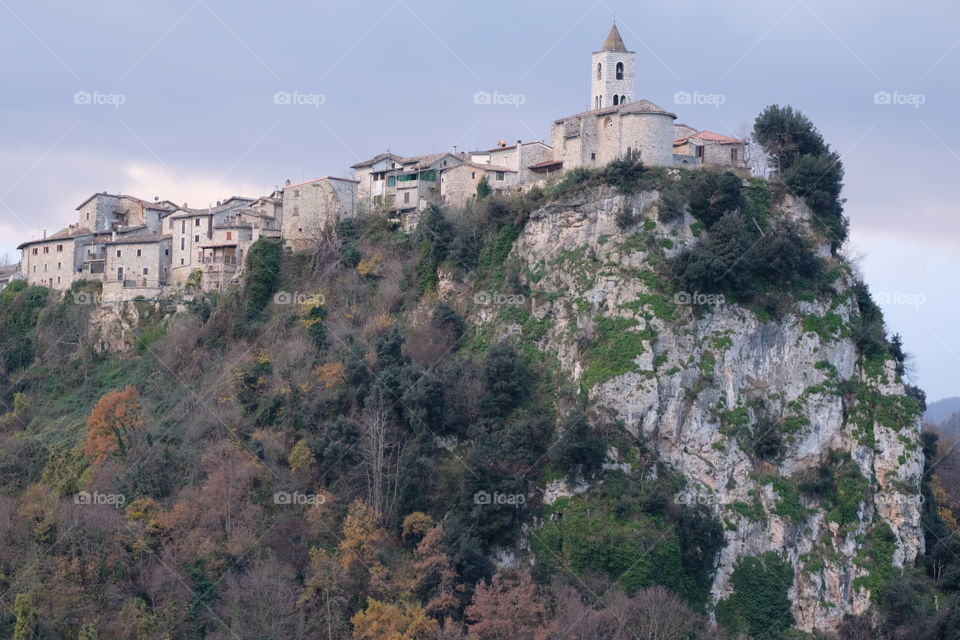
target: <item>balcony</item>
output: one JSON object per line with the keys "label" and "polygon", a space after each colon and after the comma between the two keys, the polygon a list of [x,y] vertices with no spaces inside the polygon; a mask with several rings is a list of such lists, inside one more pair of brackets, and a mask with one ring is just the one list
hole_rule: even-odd
{"label": "balcony", "polygon": [[220,264],[237,266],[238,262],[236,256],[205,256],[202,260],[203,264]]}

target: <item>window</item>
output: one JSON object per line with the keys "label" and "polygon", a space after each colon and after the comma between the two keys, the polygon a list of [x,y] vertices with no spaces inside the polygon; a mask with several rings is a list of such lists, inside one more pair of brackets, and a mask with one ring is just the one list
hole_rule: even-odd
{"label": "window", "polygon": [[149,269],[146,267],[144,267],[143,270],[143,275],[148,275],[149,273]]}
{"label": "window", "polygon": [[395,187],[396,185],[396,176],[389,176],[387,180],[387,186],[390,187]]}
{"label": "window", "polygon": [[613,101],[614,106],[618,105],[619,103],[619,96],[615,95],[614,98],[614,103]]}
{"label": "window", "polygon": [[48,254],[49,252],[49,246],[44,246],[43,249],[45,254]]}
{"label": "window", "polygon": [[57,276],[57,282],[59,285],[60,281],[60,276]]}
{"label": "window", "polygon": [[181,266],[184,265],[184,258],[181,258],[180,260],[180,264]]}
{"label": "window", "polygon": [[58,252],[63,252],[63,246],[62,244],[58,244],[56,250]]}
{"label": "window", "polygon": [[476,177],[476,172],[471,172],[471,179],[475,179]]}
{"label": "window", "polygon": [[194,242],[198,243],[200,238],[200,236],[199,235],[195,235],[194,238]]}
{"label": "window", "polygon": [[232,240],[232,232],[228,231],[227,233],[226,231],[226,240],[228,241]]}
{"label": "window", "polygon": [[141,249],[137,249],[136,252],[136,256],[138,257],[142,257],[142,251]]}
{"label": "window", "polygon": [[293,194],[295,198],[299,198],[300,196],[300,191],[299,189],[295,189]]}
{"label": "window", "polygon": [[174,226],[174,220],[172,219],[170,219],[168,228],[171,230],[173,230]]}
{"label": "window", "polygon": [[590,159],[592,160],[596,160],[596,153],[594,152],[590,154]]}
{"label": "window", "polygon": [[597,64],[596,77],[597,79],[601,79],[602,75],[602,65],[603,64],[599,63]]}
{"label": "window", "polygon": [[185,238],[181,237],[180,242],[180,249],[182,252],[185,248]]}
{"label": "window", "polygon": [[616,64],[616,80],[624,80],[624,65],[621,61]]}
{"label": "window", "polygon": [[117,268],[117,279],[118,281],[122,281],[123,279],[123,268],[122,266]]}
{"label": "window", "polygon": [[200,218],[195,218],[195,226],[199,227],[201,222]]}
{"label": "window", "polygon": [[181,233],[185,233],[185,225],[186,221],[185,219],[181,221]]}
{"label": "window", "polygon": [[59,271],[62,267],[62,264],[63,263],[59,262],[57,264],[57,268]]}
{"label": "window", "polygon": [[500,181],[504,180],[505,174],[505,173],[501,171],[497,171],[495,176],[495,180]]}
{"label": "window", "polygon": [[32,254],[34,255],[38,255],[38,247],[37,249],[36,247],[32,249]]}
{"label": "window", "polygon": [[405,192],[404,195],[404,203],[409,203],[410,201],[410,196],[409,192]]}
{"label": "window", "polygon": [[[605,128],[609,128],[613,126],[613,122],[612,118],[609,117],[604,120],[604,126]],[[615,98],[616,100],[616,95]]]}
{"label": "window", "polygon": [[116,250],[116,257],[119,258],[120,258],[122,254],[121,250],[117,249],[119,250]]}
{"label": "window", "polygon": [[732,148],[731,151],[731,161],[735,163],[738,159],[738,151],[736,148]]}
{"label": "window", "polygon": [[627,101],[627,99],[625,95],[621,95],[620,98],[620,104],[622,105],[626,103]]}
{"label": "window", "polygon": [[294,217],[298,217],[299,215],[299,207],[294,205],[292,215]]}
{"label": "window", "polygon": [[165,249],[164,251],[164,255],[167,256],[169,256],[169,249]]}

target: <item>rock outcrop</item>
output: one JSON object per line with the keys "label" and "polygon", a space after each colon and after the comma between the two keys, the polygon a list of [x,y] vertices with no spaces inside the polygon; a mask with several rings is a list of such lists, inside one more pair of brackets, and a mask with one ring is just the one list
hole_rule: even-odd
{"label": "rock outcrop", "polygon": [[[867,362],[858,350],[852,328],[858,312],[850,267],[830,256],[831,294],[798,300],[774,318],[707,293],[672,291],[657,273],[656,265],[698,241],[698,226],[688,213],[667,224],[657,221],[657,192],[622,195],[608,189],[594,189],[563,203],[534,211],[511,254],[522,263],[522,278],[530,288],[531,318],[547,320],[541,335],[529,336],[550,352],[596,403],[608,409],[687,479],[687,491],[677,499],[708,502],[725,523],[725,541],[710,595],[714,603],[731,593],[731,572],[740,558],[774,550],[794,567],[794,582],[788,589],[797,626],[805,630],[834,628],[845,613],[861,614],[870,608],[870,563],[863,546],[886,523],[897,541],[891,562],[897,567],[913,561],[923,548],[918,498],[923,462],[919,439],[919,417],[896,408],[909,403],[891,362]],[[800,478],[832,460],[844,460],[858,494],[848,512],[796,490]],[[809,213],[801,203],[788,200],[776,213],[808,228]],[[590,342],[605,332],[616,332],[615,352],[590,353]],[[625,211],[636,216],[633,225],[621,231],[616,218]],[[772,456],[756,455],[766,438],[780,452]]]}

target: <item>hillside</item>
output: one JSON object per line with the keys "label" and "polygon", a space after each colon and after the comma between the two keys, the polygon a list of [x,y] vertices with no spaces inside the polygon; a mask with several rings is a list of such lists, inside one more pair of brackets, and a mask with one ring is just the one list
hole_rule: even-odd
{"label": "hillside", "polygon": [[463,638],[651,637],[683,638],[740,633],[758,638],[803,637],[805,633],[905,633],[934,638],[956,623],[957,562],[947,552],[956,539],[927,486],[936,438],[921,437],[922,393],[903,382],[903,353],[889,341],[868,290],[836,251],[845,231],[812,198],[798,199],[781,183],[704,170],[648,168],[627,158],[597,170],[574,170],[558,182],[522,195],[477,199],[461,210],[429,209],[409,236],[378,215],[343,221],[312,251],[293,253],[263,239],[250,251],[243,283],[217,296],[190,291],[161,304],[143,301],[112,308],[95,305],[97,285],[81,282],[63,296],[18,282],[0,293],[0,539],[0,581],[7,613],[0,621],[0,636],[24,638]]}

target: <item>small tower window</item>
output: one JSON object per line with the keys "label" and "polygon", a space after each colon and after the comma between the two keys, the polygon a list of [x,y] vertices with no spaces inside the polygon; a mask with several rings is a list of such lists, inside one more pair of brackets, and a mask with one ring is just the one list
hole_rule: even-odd
{"label": "small tower window", "polygon": [[597,67],[596,76],[597,80],[602,78],[602,64],[598,62]]}
{"label": "small tower window", "polygon": [[624,65],[622,62],[618,62],[616,66],[616,80],[624,80]]}

